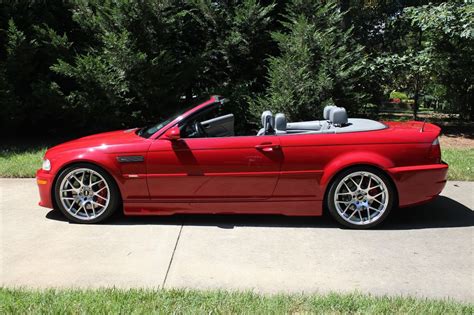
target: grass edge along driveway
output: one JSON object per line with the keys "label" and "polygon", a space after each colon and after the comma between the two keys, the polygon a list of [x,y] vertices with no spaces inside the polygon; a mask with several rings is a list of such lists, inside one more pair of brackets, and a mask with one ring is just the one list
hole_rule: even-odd
{"label": "grass edge along driveway", "polygon": [[271,314],[322,313],[343,314],[350,313],[391,314],[474,314],[474,304],[462,303],[447,299],[436,300],[408,297],[390,297],[386,296],[378,297],[359,293],[345,294],[334,293],[324,294],[291,294],[263,295],[252,292],[222,291],[177,290],[115,289],[63,289],[35,290],[0,288],[0,313],[5,314],[17,313],[22,314],[30,313],[67,314],[85,314],[92,313],[109,314],[120,313],[124,314],[133,313],[145,314],[152,313],[160,313],[213,314],[217,313],[230,314]]}

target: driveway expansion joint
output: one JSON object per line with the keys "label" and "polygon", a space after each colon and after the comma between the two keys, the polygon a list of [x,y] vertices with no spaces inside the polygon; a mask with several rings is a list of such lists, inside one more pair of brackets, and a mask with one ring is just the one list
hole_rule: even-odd
{"label": "driveway expansion joint", "polygon": [[170,273],[171,266],[173,262],[174,256],[178,245],[183,228],[184,224],[181,224],[181,226],[178,235],[176,239],[175,245],[171,256],[170,259],[165,276],[162,283],[161,288],[164,289],[168,277],[169,271]]}

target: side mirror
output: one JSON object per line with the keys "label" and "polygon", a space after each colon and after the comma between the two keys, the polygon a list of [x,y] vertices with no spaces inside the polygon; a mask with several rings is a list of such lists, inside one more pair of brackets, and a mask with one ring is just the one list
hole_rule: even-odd
{"label": "side mirror", "polygon": [[175,126],[167,130],[164,135],[164,139],[173,141],[176,140],[180,139],[180,131],[179,127]]}

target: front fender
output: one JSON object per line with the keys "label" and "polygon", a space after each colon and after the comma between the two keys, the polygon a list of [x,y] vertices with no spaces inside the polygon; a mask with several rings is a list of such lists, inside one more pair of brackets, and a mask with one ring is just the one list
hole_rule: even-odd
{"label": "front fender", "polygon": [[[52,167],[50,172],[56,179],[58,172],[68,166],[77,163],[90,163],[98,166],[104,169],[115,181],[120,191],[123,200],[136,199],[145,199],[149,198],[148,188],[146,178],[143,174],[146,174],[146,164],[144,160],[134,162],[120,163],[117,158],[121,156],[134,155],[146,156],[146,152],[147,142],[144,145],[133,150],[124,150],[120,152],[106,147],[98,147],[83,149],[68,150],[63,152],[58,153],[57,151],[50,154],[46,153],[46,158],[50,159]],[[131,174],[134,176],[129,176]]]}
{"label": "front fender", "polygon": [[63,152],[60,154],[55,154],[52,156],[48,156],[48,152],[45,156],[45,158],[49,159],[51,163],[51,169],[50,173],[55,176],[63,169],[69,165],[77,163],[91,163],[101,167],[111,174],[117,181],[116,174],[120,174],[119,164],[112,158],[110,154],[103,152],[88,150],[76,149],[78,150],[71,150]]}
{"label": "front fender", "polygon": [[48,158],[51,162],[51,171],[49,172],[55,181],[61,170],[71,165],[79,163],[90,163],[98,166],[102,168],[110,175],[111,175],[117,184],[122,196],[124,195],[124,187],[125,179],[121,175],[121,171],[119,163],[113,157],[111,154],[97,150],[87,149],[79,149],[75,150],[69,150],[58,154],[56,153],[49,157],[47,152],[44,158]]}

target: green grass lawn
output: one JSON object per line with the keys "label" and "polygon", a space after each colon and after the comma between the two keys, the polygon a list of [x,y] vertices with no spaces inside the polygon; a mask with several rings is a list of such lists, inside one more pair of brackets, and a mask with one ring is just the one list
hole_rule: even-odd
{"label": "green grass lawn", "polygon": [[[37,169],[41,167],[41,162],[46,149],[45,147],[40,147],[38,148],[28,148],[24,149],[16,148],[0,148],[0,177],[23,178],[34,177]],[[449,180],[455,180],[474,181],[474,148],[458,149],[448,148],[450,149],[443,149],[442,155],[444,160],[450,165],[449,174]]]}
{"label": "green grass lawn", "polygon": [[474,181],[474,148],[458,149],[454,149],[450,148],[448,149],[442,149],[442,159],[449,164],[450,168],[449,169],[448,178],[451,180]]}
{"label": "green grass lawn", "polygon": [[36,170],[41,167],[42,161],[46,148],[44,147],[17,148],[13,147],[8,148],[4,147],[0,147],[0,177],[22,178],[29,177],[34,177]]}
{"label": "green grass lawn", "polygon": [[355,293],[351,294],[301,295],[261,295],[249,292],[174,290],[130,290],[110,289],[88,290],[54,290],[36,291],[32,290],[0,288],[0,314],[14,314],[44,314],[149,314],[153,313],[164,314],[275,314],[325,313],[336,314],[356,313],[389,314],[474,314],[474,305],[457,302],[450,300],[437,300],[419,299],[408,297],[377,297]]}

